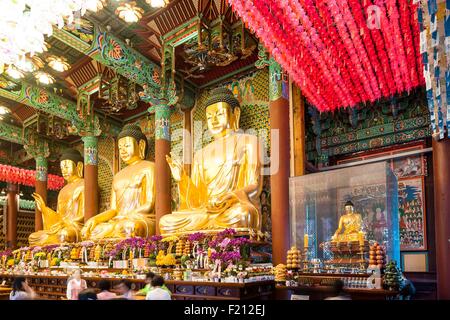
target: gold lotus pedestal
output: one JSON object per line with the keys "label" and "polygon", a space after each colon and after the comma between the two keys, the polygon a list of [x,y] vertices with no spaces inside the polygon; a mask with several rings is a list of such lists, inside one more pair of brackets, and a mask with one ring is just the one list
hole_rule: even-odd
{"label": "gold lotus pedestal", "polygon": [[364,242],[358,241],[335,242],[333,241],[330,242],[330,250],[333,254],[333,258],[324,262],[329,267],[333,266],[336,268],[349,268],[353,269],[366,270],[367,266],[367,261],[366,257],[369,252],[369,243],[366,239]]}

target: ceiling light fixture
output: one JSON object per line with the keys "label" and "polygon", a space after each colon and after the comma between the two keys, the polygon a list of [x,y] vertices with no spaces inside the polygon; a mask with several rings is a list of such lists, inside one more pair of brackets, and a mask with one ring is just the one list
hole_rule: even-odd
{"label": "ceiling light fixture", "polygon": [[55,82],[55,78],[49,74],[45,72],[40,71],[36,73],[35,72],[35,76],[36,80],[42,84],[47,85],[51,84]]}
{"label": "ceiling light fixture", "polygon": [[83,10],[88,10],[93,12],[97,12],[103,9],[106,5],[106,1],[104,0],[85,0]]}
{"label": "ceiling light fixture", "polygon": [[44,62],[37,56],[29,57],[22,56],[19,60],[15,65],[15,67],[21,71],[26,72],[32,72],[36,71],[44,66]]}
{"label": "ceiling light fixture", "polygon": [[62,57],[58,57],[53,55],[47,58],[48,65],[54,70],[59,72],[63,72],[68,70],[70,67],[69,63],[68,63],[66,58]]}
{"label": "ceiling light fixture", "polygon": [[9,107],[8,109],[6,106],[4,106],[0,105],[0,116],[6,115],[6,114],[10,113]]}
{"label": "ceiling light fixture", "polygon": [[24,77],[24,73],[16,68],[16,67],[10,65],[6,71],[6,74],[14,79],[20,79]]}
{"label": "ceiling light fixture", "polygon": [[167,0],[146,0],[146,1],[151,7],[156,8],[161,8],[165,6],[168,2]]}
{"label": "ceiling light fixture", "polygon": [[118,6],[115,12],[121,19],[128,23],[134,23],[141,19],[144,12],[145,11],[141,8],[137,6],[136,1],[132,1],[128,3],[123,2]]}

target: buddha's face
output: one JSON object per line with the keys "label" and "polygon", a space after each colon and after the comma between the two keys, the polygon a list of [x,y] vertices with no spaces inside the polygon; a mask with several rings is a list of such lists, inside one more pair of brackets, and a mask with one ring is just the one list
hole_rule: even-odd
{"label": "buddha's face", "polygon": [[212,135],[219,135],[226,132],[226,130],[231,128],[231,123],[233,119],[233,116],[231,108],[228,104],[223,102],[219,102],[211,105],[206,108],[206,115],[208,128]]}
{"label": "buddha's face", "polygon": [[354,212],[354,207],[352,205],[348,205],[346,206],[345,207],[345,212],[349,214]]}
{"label": "buddha's face", "polygon": [[66,160],[62,160],[60,164],[61,171],[63,178],[67,181],[69,181],[72,177],[77,176],[77,167],[74,161],[67,159]]}
{"label": "buddha's face", "polygon": [[135,138],[131,137],[124,137],[120,139],[119,139],[118,143],[119,153],[122,160],[127,164],[136,160],[140,159],[139,154],[139,145]]}

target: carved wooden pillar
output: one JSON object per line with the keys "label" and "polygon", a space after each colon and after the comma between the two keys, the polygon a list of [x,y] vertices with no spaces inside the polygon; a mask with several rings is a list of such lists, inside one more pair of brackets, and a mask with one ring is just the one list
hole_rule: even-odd
{"label": "carved wooden pillar", "polygon": [[[47,203],[47,177],[48,165],[46,157],[42,156],[38,156],[35,158],[36,162],[36,175],[35,188],[35,192],[41,196],[45,203]],[[35,231],[39,231],[43,229],[43,224],[42,213],[36,207],[35,212],[36,212],[35,217]]]}
{"label": "carved wooden pillar", "polygon": [[[269,86],[270,106],[270,125],[272,133],[271,146],[271,159],[278,159],[278,163],[271,162],[271,175],[270,179],[271,189],[271,207],[272,235],[272,244],[273,248],[272,259],[274,265],[286,262],[286,256],[290,241],[289,236],[290,232],[289,215],[289,187],[290,165],[290,141],[289,116],[288,83],[283,80],[281,67],[272,58],[269,67],[269,74],[270,82]],[[277,137],[278,132],[278,139],[273,139],[273,137]],[[278,155],[273,154],[278,151]]]}
{"label": "carved wooden pillar", "polygon": [[15,248],[17,245],[17,225],[18,203],[18,194],[19,190],[18,185],[9,183],[7,187],[7,223],[6,246],[9,248]]}
{"label": "carved wooden pillar", "polygon": [[170,115],[171,111],[165,100],[161,100],[161,104],[156,106],[155,107],[155,168],[156,174],[155,178],[156,198],[155,208],[156,224],[156,233],[160,234],[159,225],[159,221],[162,216],[171,213],[171,172],[166,160],[166,155],[170,155],[171,146],[170,143]]}
{"label": "carved wooden pillar", "polygon": [[434,191],[435,225],[436,251],[437,283],[437,291],[438,299],[450,300],[450,169],[448,164],[450,159],[450,138],[445,138],[439,141],[433,140],[432,144],[433,152]]}
{"label": "carved wooden pillar", "polygon": [[89,219],[94,216],[98,213],[99,206],[98,175],[98,137],[94,136],[86,136],[82,138],[84,145],[84,169],[85,199],[85,203],[84,220],[85,222]]}

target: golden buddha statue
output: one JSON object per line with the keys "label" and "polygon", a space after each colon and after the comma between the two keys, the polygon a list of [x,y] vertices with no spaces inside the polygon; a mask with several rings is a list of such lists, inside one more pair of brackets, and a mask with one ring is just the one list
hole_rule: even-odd
{"label": "golden buddha statue", "polygon": [[124,126],[118,137],[118,146],[121,159],[128,165],[118,172],[114,177],[112,182],[111,199],[111,207],[110,209],[91,218],[87,221],[82,231],[83,239],[95,240],[113,238],[125,238],[133,236],[146,237],[155,234],[155,218],[154,214],[155,196],[155,186],[154,182],[155,174],[154,163],[149,161],[143,160],[147,157],[148,141],[138,125],[129,124]]}
{"label": "golden buddha statue", "polygon": [[84,216],[84,190],[83,167],[83,158],[77,150],[69,149],[62,154],[60,164],[62,175],[67,183],[60,191],[58,195],[56,212],[49,208],[41,196],[36,193],[33,194],[38,210],[42,211],[43,226],[43,230],[32,233],[29,237],[29,244],[33,246],[40,245],[55,244],[65,242],[76,242],[81,240],[80,232],[82,227]]}
{"label": "golden buddha statue", "polygon": [[206,103],[206,115],[208,128],[213,137],[213,141],[194,154],[191,178],[186,174],[180,162],[167,156],[167,160],[172,172],[173,179],[178,182],[178,187],[180,198],[180,204],[178,210],[161,218],[159,222],[160,231],[162,235],[190,233],[201,230],[213,232],[222,230],[226,228],[233,228],[240,232],[252,232],[261,230],[260,195],[262,187],[260,156],[262,147],[256,136],[238,132],[240,113],[239,102],[228,89],[220,88],[212,91]]}
{"label": "golden buddha statue", "polygon": [[353,241],[364,242],[365,238],[365,234],[362,230],[362,219],[361,214],[355,212],[353,203],[351,201],[347,201],[344,206],[345,212],[340,218],[337,230],[334,234],[331,239],[332,242],[346,242]]}

